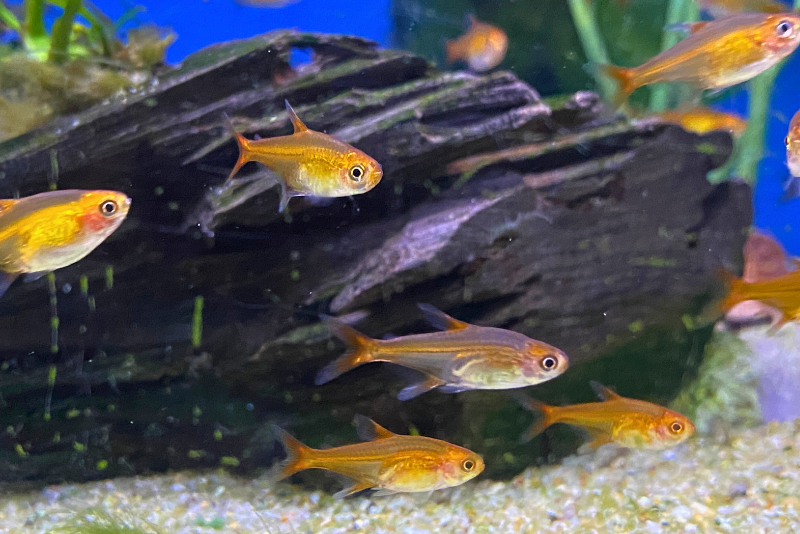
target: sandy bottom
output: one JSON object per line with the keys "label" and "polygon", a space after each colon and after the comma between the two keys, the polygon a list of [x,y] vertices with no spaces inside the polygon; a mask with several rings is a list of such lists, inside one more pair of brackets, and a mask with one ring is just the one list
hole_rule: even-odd
{"label": "sandy bottom", "polygon": [[589,454],[567,458],[561,465],[529,469],[509,482],[478,480],[460,487],[436,492],[426,500],[409,495],[370,498],[369,493],[339,501],[320,491],[306,492],[286,483],[273,484],[264,479],[252,480],[238,479],[223,473],[179,473],[149,477],[126,478],[87,484],[56,486],[32,493],[7,495],[0,499],[0,533],[48,533],[82,518],[100,525],[110,517],[123,518],[128,525],[138,524],[143,529],[115,531],[130,533],[288,533],[339,534],[359,532],[418,534],[437,533],[521,533],[550,532],[589,533],[681,533],[694,532],[789,533],[800,532],[800,421],[735,431],[724,443],[695,438],[669,451],[626,451],[609,446]]}

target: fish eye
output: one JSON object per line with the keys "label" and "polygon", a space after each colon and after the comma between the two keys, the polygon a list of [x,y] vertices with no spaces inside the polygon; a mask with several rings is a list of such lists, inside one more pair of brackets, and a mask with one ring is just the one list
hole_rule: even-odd
{"label": "fish eye", "polygon": [[780,37],[785,37],[791,35],[792,31],[792,24],[786,20],[782,20],[777,24],[776,29],[776,34]]}
{"label": "fish eye", "polygon": [[118,208],[118,204],[112,200],[107,200],[100,204],[99,208],[102,215],[106,216],[110,216],[117,212]]}
{"label": "fish eye", "polygon": [[551,370],[555,369],[558,365],[558,362],[556,358],[552,357],[547,357],[543,359],[541,363],[542,367],[546,370]]}
{"label": "fish eye", "polygon": [[359,183],[363,180],[365,173],[365,169],[362,164],[357,164],[350,168],[349,172],[349,176],[355,183]]}
{"label": "fish eye", "polygon": [[682,432],[684,427],[680,422],[676,421],[670,425],[670,429],[674,434],[678,434]]}
{"label": "fish eye", "polygon": [[791,143],[790,136],[787,135],[784,140],[786,148],[789,149],[791,145]]}
{"label": "fish eye", "polygon": [[470,459],[467,459],[462,462],[462,469],[466,472],[470,472],[474,469],[476,465],[474,461]]}

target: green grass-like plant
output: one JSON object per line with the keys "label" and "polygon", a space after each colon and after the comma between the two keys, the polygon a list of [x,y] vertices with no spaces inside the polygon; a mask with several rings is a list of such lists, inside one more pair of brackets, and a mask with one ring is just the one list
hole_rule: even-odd
{"label": "green grass-like plant", "polygon": [[73,514],[63,525],[52,528],[49,534],[166,534],[162,530],[146,520],[138,518],[127,512],[120,511],[112,513],[100,507],[93,507]]}

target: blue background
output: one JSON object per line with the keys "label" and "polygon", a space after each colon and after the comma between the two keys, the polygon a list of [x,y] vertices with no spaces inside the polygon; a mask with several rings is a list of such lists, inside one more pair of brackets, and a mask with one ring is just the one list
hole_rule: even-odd
{"label": "blue background", "polygon": [[[193,51],[213,43],[236,38],[245,38],[277,28],[296,28],[300,30],[354,34],[373,39],[385,46],[389,43],[392,24],[390,13],[390,0],[305,0],[280,8],[255,8],[241,5],[231,0],[94,0],[97,6],[115,20],[136,5],[146,6],[146,13],[138,14],[133,23],[151,22],[173,28],[179,37],[169,50],[168,61],[177,62]],[[792,57],[776,80],[771,117],[768,126],[768,143],[759,171],[760,178],[754,193],[754,226],[768,232],[780,240],[791,254],[800,256],[800,199],[782,200],[784,183],[789,178],[783,141],[787,131],[788,122],[800,106],[800,51]],[[747,115],[747,101],[744,92],[740,91],[716,106]]]}

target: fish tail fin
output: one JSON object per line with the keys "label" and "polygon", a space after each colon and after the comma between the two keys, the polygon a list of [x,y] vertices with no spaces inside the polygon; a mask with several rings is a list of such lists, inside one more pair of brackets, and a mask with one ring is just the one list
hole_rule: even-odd
{"label": "fish tail fin", "polygon": [[445,42],[446,60],[449,65],[457,61],[461,58],[462,54],[460,42],[456,39],[452,40],[446,40]]}
{"label": "fish tail fin", "polygon": [[619,89],[613,98],[613,103],[617,109],[626,102],[628,97],[638,88],[635,78],[635,69],[605,64],[607,65],[597,65],[590,69],[597,74],[604,76],[613,80],[618,84]]}
{"label": "fish tail fin", "polygon": [[373,360],[372,351],[375,347],[376,341],[362,334],[343,322],[333,317],[323,315],[322,320],[332,333],[346,344],[350,350],[323,368],[318,374],[315,381],[316,385],[320,385],[329,382],[347,371]]}
{"label": "fish tail fin", "polygon": [[743,290],[744,281],[738,278],[729,271],[723,268],[718,268],[717,273],[725,285],[726,296],[723,300],[719,302],[719,307],[722,312],[726,313],[737,304],[748,299]]}
{"label": "fish tail fin", "polygon": [[250,141],[236,131],[231,120],[226,113],[224,115],[225,126],[236,141],[239,151],[238,159],[227,179],[230,180],[240,169],[243,165],[250,161],[250,147],[249,145]]}
{"label": "fish tail fin", "polygon": [[520,393],[514,395],[515,399],[525,408],[534,413],[538,417],[529,428],[520,438],[520,442],[525,442],[529,441],[544,431],[548,427],[557,421],[555,412],[558,408],[549,405]]}
{"label": "fish tail fin", "polygon": [[287,457],[282,463],[280,470],[276,476],[276,480],[281,480],[288,477],[297,472],[313,467],[313,449],[303,444],[286,431],[276,425],[272,425],[272,429],[275,434],[280,440],[285,450]]}

